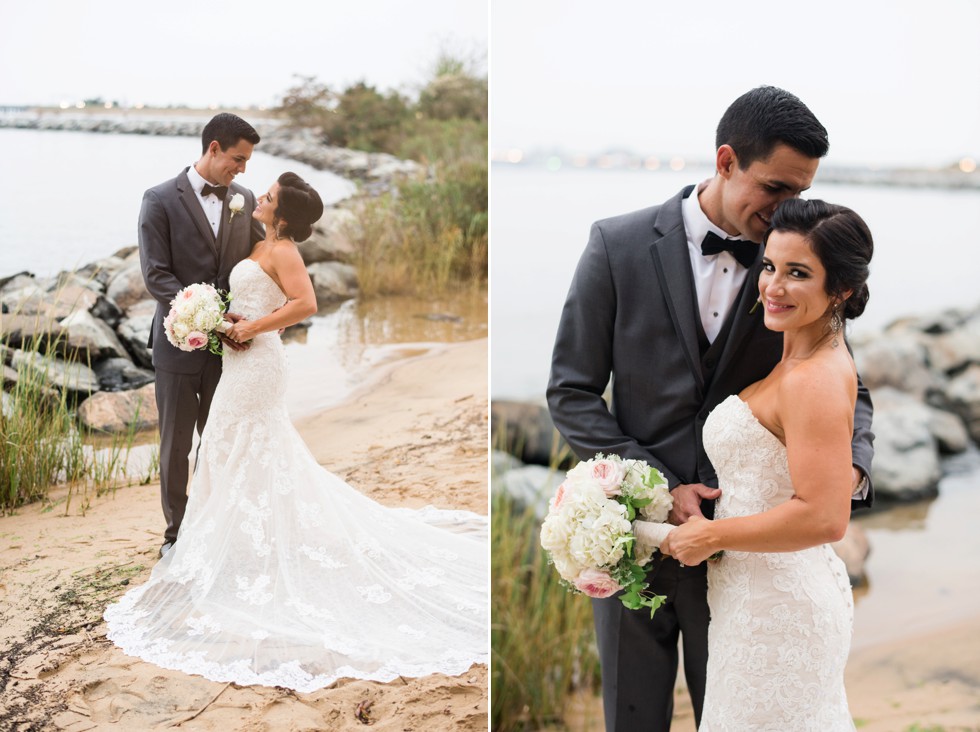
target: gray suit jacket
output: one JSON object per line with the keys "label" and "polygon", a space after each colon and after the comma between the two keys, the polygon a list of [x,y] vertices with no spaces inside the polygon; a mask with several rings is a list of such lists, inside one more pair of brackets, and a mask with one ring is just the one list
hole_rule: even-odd
{"label": "gray suit jacket", "polygon": [[[702,445],[702,428],[709,412],[724,399],[769,374],[782,355],[782,335],[765,329],[761,307],[749,314],[758,296],[757,283],[761,268],[762,248],[734,305],[730,328],[723,329],[712,380],[705,385],[698,342],[696,297],[680,203],[695,188],[691,185],[662,205],[596,222],[577,268],[562,313],[554,350],[547,396],[554,423],[580,459],[589,459],[599,452],[644,460],[662,471],[672,487],[686,482],[717,486],[717,477]],[[853,462],[870,476],[873,435],[870,430],[872,409],[868,391],[859,383],[853,445]],[[612,374],[612,409],[608,408],[602,396]],[[871,505],[871,490],[866,501],[855,505]]]}
{"label": "gray suit jacket", "polygon": [[[228,276],[233,266],[249,255],[254,243],[264,238],[263,226],[250,217],[256,205],[255,196],[247,189],[233,182],[223,204],[218,236],[214,234],[187,176],[187,168],[174,178],[147,190],[144,194],[139,219],[139,248],[143,275],[149,292],[158,301],[147,346],[153,348],[153,367],[177,373],[198,373],[207,358],[217,358],[206,350],[183,352],[169,343],[163,330],[163,321],[170,309],[170,302],[183,287],[200,282],[210,283],[221,289],[228,290]],[[229,221],[228,203],[234,193],[241,193],[245,199],[245,207]]]}

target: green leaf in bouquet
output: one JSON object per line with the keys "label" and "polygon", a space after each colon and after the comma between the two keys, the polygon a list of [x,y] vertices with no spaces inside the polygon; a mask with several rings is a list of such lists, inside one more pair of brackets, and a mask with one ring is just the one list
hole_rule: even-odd
{"label": "green leaf in bouquet", "polygon": [[651,468],[643,478],[643,483],[649,487],[654,487],[665,484],[668,482],[659,470]]}
{"label": "green leaf in bouquet", "polygon": [[666,596],[660,595],[652,595],[643,598],[642,603],[644,607],[648,607],[650,610],[650,616],[652,619],[655,613],[666,601]]}

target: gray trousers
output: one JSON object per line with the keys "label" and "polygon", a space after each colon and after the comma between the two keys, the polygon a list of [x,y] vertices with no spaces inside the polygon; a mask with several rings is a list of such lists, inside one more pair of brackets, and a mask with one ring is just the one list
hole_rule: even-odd
{"label": "gray trousers", "polygon": [[155,394],[159,413],[159,425],[161,440],[160,453],[161,501],[167,527],[164,536],[165,542],[175,542],[186,509],[189,461],[195,427],[200,436],[206,423],[213,395],[221,375],[221,359],[209,357],[197,374],[177,374],[160,369],[156,370]]}
{"label": "gray trousers", "polygon": [[665,558],[654,573],[649,574],[650,590],[668,598],[651,620],[648,610],[627,610],[617,597],[592,600],[595,626],[602,673],[603,702],[606,732],[667,732],[670,728],[673,711],[673,696],[678,666],[678,640],[682,638],[685,676],[694,709],[696,724],[700,723],[705,685],[709,613],[706,596],[706,565],[681,568],[675,559]]}

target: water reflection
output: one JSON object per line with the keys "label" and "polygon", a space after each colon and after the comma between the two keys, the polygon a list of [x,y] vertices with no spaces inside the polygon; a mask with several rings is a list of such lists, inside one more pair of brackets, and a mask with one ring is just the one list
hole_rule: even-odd
{"label": "water reflection", "polygon": [[290,332],[286,342],[290,368],[290,380],[286,401],[293,418],[310,414],[341,402],[370,376],[378,368],[394,361],[423,354],[438,344],[460,342],[487,337],[487,293],[483,290],[469,290],[440,298],[388,297],[364,301],[348,301],[338,306],[321,310],[305,331]]}
{"label": "water reflection", "polygon": [[907,637],[980,615],[980,532],[976,532],[976,516],[980,514],[980,451],[973,447],[968,453],[946,460],[937,498],[899,505],[863,516],[857,514],[854,520],[866,530],[872,551],[866,565],[868,587],[856,593],[854,648]]}

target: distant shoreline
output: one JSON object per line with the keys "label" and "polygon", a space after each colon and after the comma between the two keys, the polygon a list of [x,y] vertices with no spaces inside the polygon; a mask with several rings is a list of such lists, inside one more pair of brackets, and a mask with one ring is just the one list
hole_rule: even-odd
{"label": "distant shoreline", "polygon": [[[819,174],[820,182],[866,186],[884,186],[965,190],[980,190],[980,170],[965,172],[954,166],[938,168],[835,166],[821,164]],[[625,155],[608,156],[600,155],[576,155],[562,153],[551,155],[531,155],[516,162],[497,154],[491,156],[493,167],[502,169],[529,170],[555,172],[571,170],[650,173],[661,172],[682,172],[690,168],[711,170],[713,163],[702,160],[685,160],[677,167],[671,167],[672,159],[666,156],[652,161],[655,156]]]}

